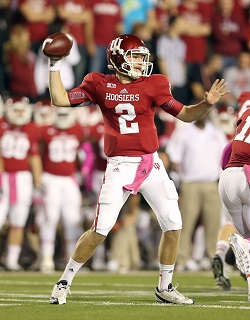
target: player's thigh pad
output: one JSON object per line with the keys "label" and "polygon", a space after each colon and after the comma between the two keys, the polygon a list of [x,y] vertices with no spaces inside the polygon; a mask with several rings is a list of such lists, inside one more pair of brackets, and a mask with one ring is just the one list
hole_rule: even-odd
{"label": "player's thigh pad", "polygon": [[249,187],[243,168],[239,167],[233,168],[228,168],[224,170],[221,174],[219,184],[219,193],[226,213],[230,218],[237,229],[242,235],[246,235],[245,233],[246,227],[245,229],[246,224],[249,230],[250,224],[249,218],[250,214],[250,191]]}
{"label": "player's thigh pad", "polygon": [[155,213],[162,231],[177,230],[182,229],[182,223],[181,214],[178,205],[178,194],[175,186],[172,180],[167,177],[167,178],[158,182],[156,181],[142,190],[142,194],[151,207]]}
{"label": "player's thigh pad", "polygon": [[[122,207],[126,201],[130,193],[123,190],[124,185],[133,181],[138,164],[134,163],[121,163],[117,164],[109,163],[105,175],[105,180],[101,187],[100,193],[99,195],[96,216],[93,226],[93,229],[97,232],[103,235],[107,235],[112,228],[116,222],[117,218]],[[115,169],[118,167],[119,171],[118,173]]]}

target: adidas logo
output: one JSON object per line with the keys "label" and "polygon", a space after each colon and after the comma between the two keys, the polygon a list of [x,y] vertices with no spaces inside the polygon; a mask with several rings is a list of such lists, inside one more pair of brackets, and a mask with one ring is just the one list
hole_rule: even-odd
{"label": "adidas logo", "polygon": [[74,269],[72,268],[68,270],[71,272],[74,272]]}
{"label": "adidas logo", "polygon": [[112,172],[120,172],[119,168],[117,167],[113,169]]}
{"label": "adidas logo", "polygon": [[121,90],[120,93],[123,94],[127,94],[128,92],[125,88]]}

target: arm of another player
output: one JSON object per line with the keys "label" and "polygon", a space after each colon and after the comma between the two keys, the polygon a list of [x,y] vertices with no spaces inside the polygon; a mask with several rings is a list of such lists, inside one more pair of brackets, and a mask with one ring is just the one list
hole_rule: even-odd
{"label": "arm of another player", "polygon": [[225,90],[227,84],[224,79],[219,80],[218,78],[212,85],[209,91],[205,92],[204,99],[204,100],[199,103],[194,105],[184,106],[177,116],[177,118],[185,122],[191,122],[196,120],[200,118],[212,108],[214,104],[215,104],[219,101],[221,97],[229,93],[231,91],[229,90]]}

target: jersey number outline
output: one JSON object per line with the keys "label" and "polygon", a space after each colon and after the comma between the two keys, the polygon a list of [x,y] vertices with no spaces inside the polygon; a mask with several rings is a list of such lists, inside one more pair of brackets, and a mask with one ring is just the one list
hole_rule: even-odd
{"label": "jersey number outline", "polygon": [[[139,133],[139,126],[138,122],[135,122],[131,123],[131,121],[135,119],[136,117],[135,109],[133,105],[129,103],[119,103],[115,108],[116,113],[120,114],[121,113],[123,114],[118,117],[118,121],[120,129],[120,133],[123,134],[128,134]],[[124,114],[124,111],[127,111],[127,114]],[[129,121],[130,123],[128,126]]]}
{"label": "jersey number outline", "polygon": [[234,140],[242,141],[247,143],[250,144],[250,133],[246,134],[250,127],[250,117],[249,115],[246,119],[244,124],[243,127],[242,127],[240,132],[235,136]]}
{"label": "jersey number outline", "polygon": [[49,151],[49,158],[52,162],[57,163],[66,162],[71,163],[75,161],[77,154],[79,143],[75,138],[71,138],[67,137],[68,138],[63,140],[57,138],[51,141],[49,144],[48,153]]}
{"label": "jersey number outline", "polygon": [[16,136],[10,133],[6,133],[2,136],[1,143],[1,152],[3,157],[8,159],[13,158],[17,160],[25,160],[28,154],[28,152],[30,148],[30,142],[27,138],[27,137],[22,135],[18,136]]}

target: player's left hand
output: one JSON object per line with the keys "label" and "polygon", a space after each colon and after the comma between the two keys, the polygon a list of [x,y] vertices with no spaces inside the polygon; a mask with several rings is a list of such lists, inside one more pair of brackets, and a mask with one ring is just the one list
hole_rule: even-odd
{"label": "player's left hand", "polygon": [[224,79],[219,80],[218,78],[212,85],[209,91],[207,92],[205,92],[204,98],[205,100],[208,104],[213,105],[217,103],[220,99],[223,96],[229,93],[231,91],[229,90],[225,90],[227,84]]}

